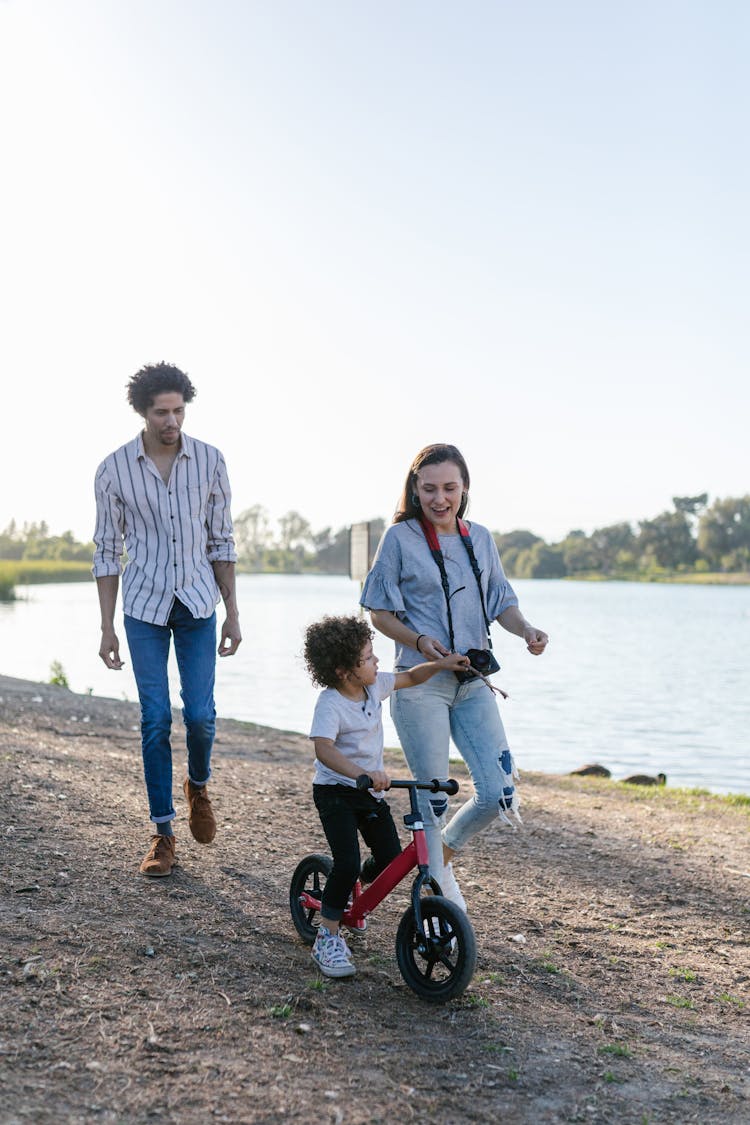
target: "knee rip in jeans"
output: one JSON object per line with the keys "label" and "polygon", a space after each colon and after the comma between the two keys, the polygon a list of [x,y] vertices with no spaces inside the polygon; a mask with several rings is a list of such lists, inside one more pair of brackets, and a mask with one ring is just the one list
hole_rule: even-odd
{"label": "knee rip in jeans", "polygon": [[447,797],[431,797],[429,800],[435,818],[438,819],[446,813],[448,806]]}
{"label": "knee rip in jeans", "polygon": [[498,759],[499,768],[502,775],[503,785],[502,791],[498,799],[498,804],[501,811],[507,812],[512,810],[515,790],[512,779],[513,775],[513,766],[512,757],[510,751],[506,749],[501,752]]}

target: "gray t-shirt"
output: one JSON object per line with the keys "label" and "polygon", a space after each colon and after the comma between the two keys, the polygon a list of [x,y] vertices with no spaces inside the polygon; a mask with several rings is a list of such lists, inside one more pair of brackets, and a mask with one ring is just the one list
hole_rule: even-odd
{"label": "gray t-shirt", "polygon": [[[431,553],[419,521],[408,520],[390,526],[383,535],[374,562],[363,587],[360,604],[370,610],[388,610],[417,633],[438,638],[446,648],[451,648],[446,603],[439,568]],[[465,546],[457,533],[438,536],[448,578],[455,648],[459,652],[465,652],[470,648],[487,649],[487,634],[477,584]],[[508,608],[518,604],[518,600],[504,573],[495,543],[490,532],[480,524],[472,523],[469,528],[480,574],[487,616],[491,622]],[[425,660],[416,650],[396,642],[395,668],[406,669]]]}
{"label": "gray t-shirt", "polygon": [[[367,698],[363,701],[351,701],[334,688],[326,688],[318,695],[309,738],[323,738],[331,740],[339,751],[359,767],[361,772],[369,774],[373,771],[382,771],[384,767],[383,750],[382,700],[388,698],[394,689],[395,674],[386,672],[378,672],[376,682],[366,688]],[[329,769],[316,759],[313,783],[326,785],[341,784],[356,787],[355,780]],[[382,793],[375,792],[373,796],[382,797]]]}

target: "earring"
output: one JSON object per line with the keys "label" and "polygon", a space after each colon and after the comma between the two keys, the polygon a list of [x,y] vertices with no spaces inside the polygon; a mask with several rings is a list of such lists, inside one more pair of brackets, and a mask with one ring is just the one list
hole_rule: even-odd
{"label": "earring", "polygon": [[415,508],[419,508],[420,506],[419,496],[415,493],[413,493],[411,499],[412,499],[412,503]]}

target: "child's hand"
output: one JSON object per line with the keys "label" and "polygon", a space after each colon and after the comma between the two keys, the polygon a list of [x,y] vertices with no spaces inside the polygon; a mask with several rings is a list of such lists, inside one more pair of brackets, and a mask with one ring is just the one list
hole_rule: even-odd
{"label": "child's hand", "polygon": [[466,655],[458,653],[450,653],[437,662],[446,670],[457,671],[469,668],[471,663]]}
{"label": "child's hand", "polygon": [[380,791],[387,790],[390,786],[390,777],[385,771],[370,771],[370,776],[373,782],[372,789],[375,791]]}

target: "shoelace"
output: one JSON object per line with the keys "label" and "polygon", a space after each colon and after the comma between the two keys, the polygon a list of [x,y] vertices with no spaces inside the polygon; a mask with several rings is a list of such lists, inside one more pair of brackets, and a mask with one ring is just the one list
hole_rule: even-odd
{"label": "shoelace", "polygon": [[350,961],[350,955],[344,939],[336,935],[328,935],[316,938],[316,945],[319,941],[322,947],[320,952],[325,959],[335,962]]}

